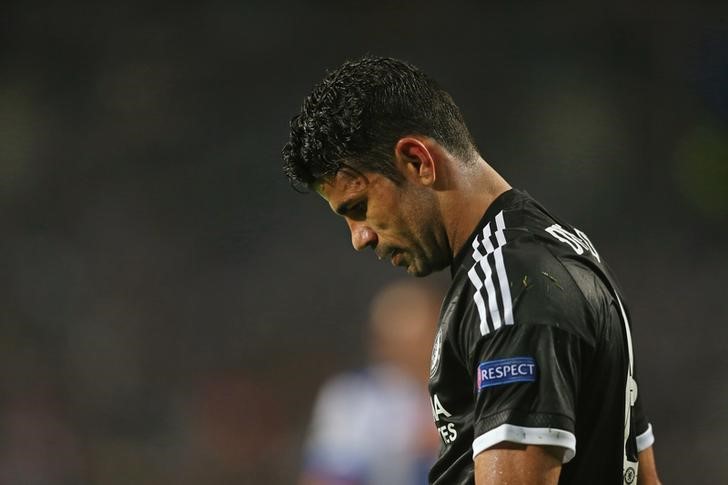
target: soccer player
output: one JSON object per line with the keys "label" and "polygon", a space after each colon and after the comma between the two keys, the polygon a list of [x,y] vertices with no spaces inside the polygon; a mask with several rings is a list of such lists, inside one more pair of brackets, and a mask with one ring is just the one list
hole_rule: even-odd
{"label": "soccer player", "polygon": [[301,112],[291,120],[290,140],[283,149],[284,171],[295,185],[313,188],[348,225],[355,250],[372,249],[378,256],[418,277],[449,267],[453,281],[441,309],[439,327],[432,354],[429,387],[433,417],[442,440],[440,456],[428,475],[432,484],[658,484],[652,447],[654,436],[643,410],[634,371],[634,352],[630,335],[631,320],[621,292],[597,248],[584,232],[555,217],[524,191],[512,188],[479,154],[459,110],[448,93],[415,66],[391,58],[367,57],[346,63],[326,76],[305,100]]}

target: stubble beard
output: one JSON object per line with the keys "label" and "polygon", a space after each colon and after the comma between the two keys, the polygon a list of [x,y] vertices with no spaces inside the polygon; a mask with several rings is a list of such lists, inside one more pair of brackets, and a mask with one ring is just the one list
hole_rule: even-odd
{"label": "stubble beard", "polygon": [[430,189],[420,189],[413,193],[409,202],[412,208],[407,217],[412,223],[410,233],[413,241],[419,242],[419,247],[416,251],[408,252],[407,256],[411,258],[407,267],[407,274],[417,277],[424,277],[447,267],[450,263],[443,244],[441,233],[442,221],[442,213],[436,197]]}

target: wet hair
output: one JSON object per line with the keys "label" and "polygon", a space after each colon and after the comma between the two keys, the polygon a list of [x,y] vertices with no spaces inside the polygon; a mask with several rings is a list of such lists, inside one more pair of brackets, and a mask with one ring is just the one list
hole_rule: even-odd
{"label": "wet hair", "polygon": [[378,172],[398,183],[403,179],[394,164],[394,147],[399,139],[408,135],[421,135],[433,138],[454,155],[468,162],[476,152],[475,144],[459,109],[449,94],[423,72],[409,63],[391,58],[367,56],[360,59],[346,62],[324,78],[304,101],[301,112],[292,118],[290,124],[290,139],[283,149],[283,170],[295,188],[309,188],[316,182],[333,176],[345,166],[361,171]]}

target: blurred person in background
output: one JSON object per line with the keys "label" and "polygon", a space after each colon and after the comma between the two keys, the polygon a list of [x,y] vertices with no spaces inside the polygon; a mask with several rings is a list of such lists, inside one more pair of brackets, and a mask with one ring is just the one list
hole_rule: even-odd
{"label": "blurred person in background", "polygon": [[438,316],[440,297],[430,286],[412,282],[398,282],[385,287],[372,301],[368,326],[370,363],[362,370],[337,375],[324,385],[315,404],[309,435],[306,445],[301,485],[381,484],[396,485],[421,485],[427,483],[427,473],[434,460],[438,445],[437,434],[431,423],[432,419],[427,397],[428,362]]}
{"label": "blurred person in background", "polygon": [[[460,111],[448,93],[415,66],[392,58],[367,57],[346,63],[326,76],[306,99],[300,114],[292,118],[290,139],[283,151],[285,172],[293,184],[314,189],[346,220],[355,250],[373,249],[378,257],[421,277],[450,266],[452,282],[444,303],[433,351],[429,384],[433,414],[443,446],[428,478],[434,484],[654,484],[658,483],[652,447],[654,437],[638,394],[629,319],[618,284],[585,233],[552,215],[524,191],[512,188],[480,155]],[[386,446],[388,435],[373,432],[377,445]]]}

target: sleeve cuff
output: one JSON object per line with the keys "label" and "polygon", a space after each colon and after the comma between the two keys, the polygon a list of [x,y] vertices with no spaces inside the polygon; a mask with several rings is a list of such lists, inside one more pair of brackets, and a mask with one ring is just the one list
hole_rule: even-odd
{"label": "sleeve cuff", "polygon": [[640,452],[650,447],[654,444],[655,439],[653,434],[652,425],[648,423],[648,427],[646,431],[636,437],[636,441],[637,451]]}
{"label": "sleeve cuff", "polygon": [[[565,452],[563,458],[563,463],[567,463],[575,456],[576,446],[576,439],[574,434],[567,431],[554,428],[540,428],[524,427],[507,424],[503,424],[479,436],[474,440],[472,445],[473,453],[473,458],[480,453],[500,442],[506,441],[515,443],[531,445],[554,446],[565,448]],[[648,430],[651,438],[651,427]],[[638,438],[638,449],[639,447],[639,436]],[[641,437],[648,433],[644,433]]]}

